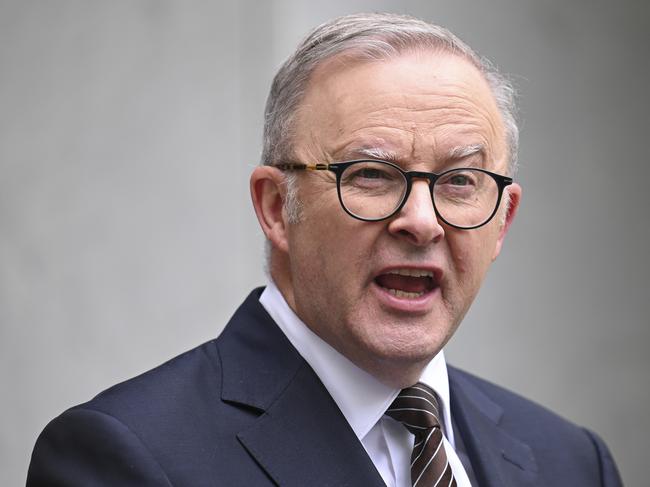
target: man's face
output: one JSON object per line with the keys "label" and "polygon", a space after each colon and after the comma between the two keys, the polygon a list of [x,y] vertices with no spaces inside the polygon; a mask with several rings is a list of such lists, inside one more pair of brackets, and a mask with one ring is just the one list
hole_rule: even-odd
{"label": "man's face", "polygon": [[[492,260],[497,256],[505,230],[499,214],[481,229],[459,230],[437,221],[426,180],[415,180],[408,200],[400,213],[382,222],[364,222],[351,218],[339,205],[334,174],[326,171],[309,172],[298,175],[298,197],[302,204],[302,220],[287,226],[288,283],[282,290],[291,307],[314,332],[354,362],[389,383],[401,382],[391,370],[425,365],[451,337],[474,298]],[[362,63],[336,58],[316,69],[296,119],[295,157],[305,163],[343,161],[364,158],[390,159],[406,170],[440,172],[453,167],[479,167],[503,174],[507,172],[506,149],[502,122],[489,88],[477,69],[462,58],[443,53],[420,52],[403,55],[392,60]],[[517,203],[519,188],[515,184],[513,201]]]}

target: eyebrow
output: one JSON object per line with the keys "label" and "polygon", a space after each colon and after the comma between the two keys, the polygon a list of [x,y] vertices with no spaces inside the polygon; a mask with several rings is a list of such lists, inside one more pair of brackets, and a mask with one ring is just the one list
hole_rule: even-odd
{"label": "eyebrow", "polygon": [[367,157],[373,159],[383,160],[391,162],[395,162],[399,159],[395,153],[379,147],[364,147],[362,148],[358,148],[352,151],[352,153],[358,154],[363,157]]}
{"label": "eyebrow", "polygon": [[465,146],[460,146],[456,147],[449,151],[448,158],[452,160],[460,160],[479,153],[484,153],[485,148],[483,144],[475,144],[471,145]]}
{"label": "eyebrow", "polygon": [[[391,162],[398,163],[400,159],[397,153],[378,147],[362,147],[353,149],[348,153],[363,157],[367,157],[373,159],[383,160]],[[451,149],[448,153],[445,159],[451,161],[459,161],[477,154],[483,154],[485,151],[485,145],[478,143],[464,146],[458,146]]]}

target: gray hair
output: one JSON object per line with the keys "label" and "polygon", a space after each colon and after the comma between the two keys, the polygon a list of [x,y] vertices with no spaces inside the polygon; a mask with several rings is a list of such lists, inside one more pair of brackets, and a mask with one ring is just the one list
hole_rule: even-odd
{"label": "gray hair", "polygon": [[315,28],[301,43],[296,50],[283,64],[274,78],[266,104],[262,158],[262,164],[272,165],[291,157],[295,129],[293,123],[300,104],[307,89],[312,73],[323,62],[344,52],[360,60],[384,60],[417,48],[443,50],[467,59],[482,73],[490,87],[504,124],[508,154],[509,173],[514,173],[517,161],[519,134],[516,118],[515,91],[512,85],[488,60],[478,56],[471,48],[447,29],[412,17],[386,13],[348,15],[331,20]]}

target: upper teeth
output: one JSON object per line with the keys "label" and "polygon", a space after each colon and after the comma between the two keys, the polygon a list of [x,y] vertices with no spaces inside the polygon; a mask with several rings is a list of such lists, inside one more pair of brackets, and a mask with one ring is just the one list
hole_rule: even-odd
{"label": "upper teeth", "polygon": [[388,271],[388,274],[393,274],[406,276],[421,277],[433,277],[433,272],[425,270],[403,268],[405,269],[396,269]]}

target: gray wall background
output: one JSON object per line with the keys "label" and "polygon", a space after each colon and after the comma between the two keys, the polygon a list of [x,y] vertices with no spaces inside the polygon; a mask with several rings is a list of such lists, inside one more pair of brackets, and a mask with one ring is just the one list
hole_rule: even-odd
{"label": "gray wall background", "polygon": [[259,156],[263,105],[272,74],[308,28],[335,15],[366,10],[410,13],[447,26],[513,76],[520,90],[523,126],[520,179],[525,191],[520,214],[481,294],[448,350],[448,360],[525,394],[604,436],[616,457],[627,485],[645,485],[649,426],[649,287],[648,146],[650,69],[648,59],[650,17],[646,1],[497,0],[489,3],[463,0],[299,2],[295,0],[223,2],[152,0],[141,1],[0,1],[0,384],[2,391],[0,426],[0,485],[23,485],[31,449],[45,423],[66,408],[216,335],[251,287],[264,283],[262,267],[263,242],[249,202],[247,179]]}

